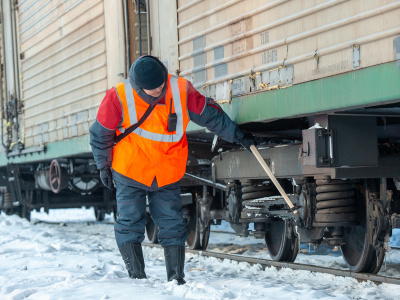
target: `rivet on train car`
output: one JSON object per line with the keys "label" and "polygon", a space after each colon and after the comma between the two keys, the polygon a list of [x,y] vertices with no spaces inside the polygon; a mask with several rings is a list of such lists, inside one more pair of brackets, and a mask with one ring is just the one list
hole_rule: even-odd
{"label": "rivet on train car", "polygon": [[315,52],[314,57],[317,63],[319,62],[319,57],[317,53],[318,52]]}

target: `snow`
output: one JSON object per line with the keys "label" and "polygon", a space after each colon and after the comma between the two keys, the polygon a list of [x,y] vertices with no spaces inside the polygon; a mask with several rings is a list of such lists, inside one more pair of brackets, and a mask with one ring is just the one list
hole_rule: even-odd
{"label": "snow", "polygon": [[[148,279],[133,280],[128,277],[114,239],[112,216],[106,215],[106,222],[95,222],[93,210],[83,209],[51,210],[49,215],[42,212],[32,214],[32,222],[14,216],[0,215],[0,299],[10,300],[29,299],[142,299],[150,300],[181,299],[359,299],[398,299],[399,286],[387,284],[376,285],[371,282],[358,282],[354,279],[287,269],[266,268],[263,272],[261,266],[203,257],[198,255],[186,254],[185,272],[187,284],[179,287],[175,282],[167,282],[162,249],[155,248],[144,248],[144,254]],[[265,258],[269,258],[263,242],[252,237],[243,238],[219,232],[211,232],[209,250],[242,254]],[[317,250],[309,249],[307,245],[302,245],[301,250],[296,262],[331,267],[346,268],[340,253],[331,247],[321,247]],[[383,266],[380,274],[400,277],[400,251],[393,251],[385,271]],[[391,239],[391,246],[400,245],[400,230],[396,229]],[[212,227],[225,230],[230,226],[225,224]]]}

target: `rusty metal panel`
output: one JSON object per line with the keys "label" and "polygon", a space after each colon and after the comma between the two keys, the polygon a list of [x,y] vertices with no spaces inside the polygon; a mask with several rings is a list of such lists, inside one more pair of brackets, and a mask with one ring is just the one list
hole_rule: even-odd
{"label": "rusty metal panel", "polygon": [[[239,1],[235,0],[209,0],[199,1],[179,0],[178,5],[179,55],[180,75],[192,80],[196,88],[230,82],[230,85],[221,85],[232,90],[215,93],[219,95],[233,97],[260,90],[274,90],[347,72],[393,61],[396,56],[393,49],[397,42],[393,42],[400,34],[400,0],[367,1],[359,0],[313,0],[308,1],[266,0]],[[254,89],[250,89],[246,80],[256,82]],[[286,74],[280,74],[283,69]],[[270,78],[267,74],[275,76]]]}
{"label": "rusty metal panel", "polygon": [[24,140],[27,147],[63,140],[87,134],[89,127],[95,118],[97,109],[108,86],[107,69],[104,4],[103,0],[85,1],[81,0],[59,1],[51,1],[40,0],[36,1],[22,1],[18,7],[19,26],[19,38],[21,58],[20,65],[20,75],[22,86],[22,100],[24,104]]}

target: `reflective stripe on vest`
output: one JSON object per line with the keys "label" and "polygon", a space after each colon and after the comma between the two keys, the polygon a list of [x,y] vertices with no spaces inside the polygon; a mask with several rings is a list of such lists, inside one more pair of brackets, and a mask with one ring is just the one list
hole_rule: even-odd
{"label": "reflective stripe on vest", "polygon": [[[162,134],[150,132],[143,129],[139,127],[132,132],[144,138],[155,141],[164,142],[176,142],[181,140],[183,136],[183,130],[184,126],[183,122],[182,107],[179,88],[178,85],[178,77],[171,74],[170,83],[171,89],[173,96],[173,100],[176,116],[177,114],[177,125],[176,130],[174,134]],[[130,120],[130,126],[138,122],[137,118],[136,109],[132,87],[128,78],[122,82],[125,84],[125,92],[128,109],[129,116]]]}
{"label": "reflective stripe on vest", "polygon": [[[188,84],[185,79],[168,74],[168,80],[166,83],[166,93],[164,99],[168,99],[165,104],[157,104],[153,111],[148,118],[140,127],[140,130],[135,130],[113,148],[113,156],[112,167],[117,173],[150,187],[156,177],[158,187],[164,186],[179,181],[185,173],[188,154],[188,148],[185,131],[189,121],[189,114],[187,108],[187,100]],[[119,83],[114,87],[116,91],[122,107],[122,121],[120,130],[116,132],[118,136],[124,128],[126,129],[137,122],[148,108],[149,104],[139,96],[136,90],[132,88],[130,82],[125,81]],[[177,116],[177,131],[171,132],[167,132],[167,119],[170,111],[174,112]],[[173,99],[173,104],[168,100]]]}

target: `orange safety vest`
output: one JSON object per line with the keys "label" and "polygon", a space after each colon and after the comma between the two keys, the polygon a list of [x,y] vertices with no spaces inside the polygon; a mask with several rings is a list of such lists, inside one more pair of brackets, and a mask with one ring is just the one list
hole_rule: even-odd
{"label": "orange safety vest", "polygon": [[[187,82],[185,79],[169,74],[167,83],[167,89],[165,97],[165,105],[157,104],[152,112],[140,126],[114,146],[112,168],[117,172],[147,186],[151,186],[155,176],[159,187],[161,187],[179,181],[185,173],[188,154],[188,148],[186,136],[186,130],[189,119],[187,107]],[[121,126],[117,130],[117,135],[123,133],[125,129],[138,122],[149,106],[137,93],[132,87],[128,79],[114,86],[122,106],[123,114],[123,118]],[[176,113],[177,117],[177,124],[176,131],[172,132],[167,132],[167,122],[171,104],[172,98],[172,113]]]}

